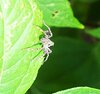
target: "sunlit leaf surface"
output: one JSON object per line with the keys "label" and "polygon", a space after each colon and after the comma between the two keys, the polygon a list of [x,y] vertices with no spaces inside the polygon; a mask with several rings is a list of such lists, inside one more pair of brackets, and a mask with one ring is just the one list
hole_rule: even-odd
{"label": "sunlit leaf surface", "polygon": [[92,88],[86,87],[76,87],[78,88],[67,89],[69,90],[60,91],[56,93],[52,93],[55,94],[100,94],[100,90]]}
{"label": "sunlit leaf surface", "polygon": [[74,17],[70,4],[68,0],[39,0],[40,5],[41,9],[42,10],[44,15],[44,20],[49,24],[47,25],[58,27],[70,27],[81,28],[81,29],[85,27]]}
{"label": "sunlit leaf surface", "polygon": [[[40,42],[39,38],[42,33],[41,34],[41,30],[37,25],[41,26],[42,24],[42,15],[38,8],[36,3],[35,0],[0,0],[0,94],[24,94],[29,88],[35,79],[37,75],[38,70],[40,67],[43,61],[43,57],[42,56],[43,52],[39,50],[37,50],[37,48],[41,49],[41,45],[33,45]],[[30,47],[29,49],[26,47]]]}

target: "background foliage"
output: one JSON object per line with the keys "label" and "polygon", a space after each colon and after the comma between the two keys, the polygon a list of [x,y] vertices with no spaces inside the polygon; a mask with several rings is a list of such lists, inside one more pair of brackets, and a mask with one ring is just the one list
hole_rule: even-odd
{"label": "background foliage", "polygon": [[[40,68],[39,73],[36,80],[32,87],[31,87],[27,93],[28,94],[49,94],[69,88],[75,87],[86,86],[100,89],[100,16],[99,12],[100,6],[100,0],[69,0],[69,3],[68,0],[39,0],[41,10],[43,11],[44,19],[49,26],[50,26],[53,33],[53,37],[52,39],[55,43],[55,47],[52,47],[53,52],[50,56],[47,62],[45,62],[43,66]],[[85,90],[83,88],[83,90],[79,88],[79,93],[76,91],[73,93],[73,91],[69,93],[71,94],[90,94],[90,91],[92,91],[92,94],[99,94],[100,92],[96,92],[95,90],[86,88],[87,93],[81,92]],[[69,94],[68,92],[64,93],[56,93],[59,94]],[[85,27],[83,30],[83,25],[82,25],[83,23]],[[80,20],[82,24],[79,23]]]}

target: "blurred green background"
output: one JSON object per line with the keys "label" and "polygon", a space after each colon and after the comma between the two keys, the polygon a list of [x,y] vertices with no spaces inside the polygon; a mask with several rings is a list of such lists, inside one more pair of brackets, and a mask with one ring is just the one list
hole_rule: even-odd
{"label": "blurred green background", "polygon": [[[53,33],[53,37],[51,40],[55,43],[54,47],[51,48],[53,52],[51,53],[49,58],[43,65],[40,69],[38,74],[37,78],[32,86],[27,93],[28,94],[51,94],[58,91],[69,88],[81,86],[87,86],[100,89],[100,27],[100,0],[70,0],[71,6],[73,10],[75,16],[81,23],[85,25],[85,29],[67,28],[69,27],[64,28],[58,27],[51,27],[51,29]],[[95,33],[92,32],[97,32]]]}

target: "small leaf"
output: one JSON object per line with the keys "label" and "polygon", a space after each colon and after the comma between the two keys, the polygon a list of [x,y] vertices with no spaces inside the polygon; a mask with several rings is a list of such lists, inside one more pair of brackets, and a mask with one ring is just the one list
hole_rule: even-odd
{"label": "small leaf", "polygon": [[74,16],[69,2],[67,1],[69,0],[39,0],[40,5],[41,9],[42,10],[44,15],[44,19],[48,25],[58,27],[72,27],[79,28],[83,29],[84,27]]}
{"label": "small leaf", "polygon": [[[41,26],[42,24],[42,15],[39,9],[38,8],[35,0],[0,0],[0,94],[24,94],[29,88],[32,84],[36,77],[39,69],[42,64],[43,60],[43,56],[42,58],[43,52],[41,51],[40,53],[40,50],[33,50],[39,48],[41,49],[41,44],[35,46],[31,46],[33,45],[40,42],[40,40],[39,38],[42,33],[40,28],[37,25]],[[26,48],[29,47],[30,47],[30,49]]]}
{"label": "small leaf", "polygon": [[96,89],[88,87],[77,87],[75,88],[70,89],[62,91],[60,91],[52,94],[100,94],[100,90],[98,89]]}
{"label": "small leaf", "polygon": [[86,30],[86,34],[87,33],[92,36],[98,38],[100,38],[100,27],[95,29]]}

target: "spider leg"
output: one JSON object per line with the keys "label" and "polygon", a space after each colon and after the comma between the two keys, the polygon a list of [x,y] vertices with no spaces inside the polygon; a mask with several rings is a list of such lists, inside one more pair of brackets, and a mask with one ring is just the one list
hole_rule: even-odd
{"label": "spider leg", "polygon": [[50,40],[49,39],[48,47],[54,46],[54,42]]}
{"label": "spider leg", "polygon": [[52,50],[49,48],[48,48],[46,53],[44,53],[44,57],[46,54],[46,56],[44,60],[45,63],[48,59],[50,53],[52,53]]}
{"label": "spider leg", "polygon": [[52,51],[49,47],[48,50],[49,54],[53,52]]}
{"label": "spider leg", "polygon": [[41,42],[38,43],[36,43],[32,45],[21,49],[21,50],[28,49],[32,49],[34,48],[30,48],[35,46],[41,44]]}
{"label": "spider leg", "polygon": [[40,50],[37,54],[37,55],[32,58],[31,57],[31,61],[35,59],[37,60],[44,57],[45,54],[41,55],[43,56],[38,57],[39,54],[43,51],[43,47],[38,49],[39,50]]}
{"label": "spider leg", "polygon": [[[41,61],[39,60],[44,59],[43,55],[39,56],[38,56],[41,52],[43,50],[40,50],[40,51],[35,57],[31,58],[31,62],[32,61],[36,60],[34,61]],[[44,63],[43,61],[42,63]]]}
{"label": "spider leg", "polygon": [[48,60],[49,54],[46,54],[46,59],[45,57],[44,62],[46,62]]}
{"label": "spider leg", "polygon": [[[43,19],[43,24],[49,29],[45,31],[44,31],[40,28],[42,27],[39,27],[38,25],[34,25],[40,30],[41,30],[41,31],[45,36],[47,38],[51,38],[53,35],[50,28],[49,27],[45,22]],[[48,34],[49,32],[49,36]]]}
{"label": "spider leg", "polygon": [[[50,28],[49,27],[45,22],[46,21],[43,21],[44,25],[49,29],[44,32],[44,33],[46,37],[47,38],[51,38],[53,35]],[[49,36],[47,35],[48,31],[50,35]]]}
{"label": "spider leg", "polygon": [[[44,52],[44,54],[42,56],[38,57],[39,54],[41,53],[42,50],[44,50],[44,48],[43,47],[39,49],[40,50],[39,53],[31,59],[31,62],[32,60],[36,59],[36,60],[39,60],[41,58],[45,57],[44,60],[45,63],[48,60],[49,54],[52,53],[52,50],[50,48],[46,49],[46,52]],[[45,56],[46,56],[46,57]]]}

